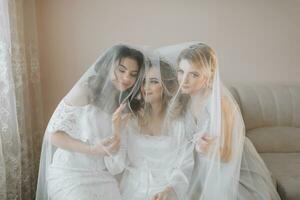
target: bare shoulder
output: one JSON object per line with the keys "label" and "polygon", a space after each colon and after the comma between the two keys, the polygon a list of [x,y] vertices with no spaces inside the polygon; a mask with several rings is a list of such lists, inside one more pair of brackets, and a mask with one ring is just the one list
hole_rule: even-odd
{"label": "bare shoulder", "polygon": [[72,106],[84,106],[90,103],[91,102],[92,92],[91,88],[89,87],[87,83],[82,83],[74,86],[64,99],[65,103]]}

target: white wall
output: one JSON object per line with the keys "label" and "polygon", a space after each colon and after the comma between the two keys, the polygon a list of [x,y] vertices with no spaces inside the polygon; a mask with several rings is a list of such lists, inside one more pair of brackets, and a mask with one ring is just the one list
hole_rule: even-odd
{"label": "white wall", "polygon": [[194,40],[202,41],[213,47],[218,52],[222,78],[225,82],[230,83],[240,82],[247,83],[263,83],[267,82],[284,83],[295,83],[300,84],[300,65],[298,59],[300,55],[300,0],[294,0],[187,0],[183,1],[173,0],[154,0],[150,1],[144,0],[130,0],[126,1],[106,0],[37,0],[38,27],[41,73],[45,115],[47,121],[59,101],[87,68],[100,54],[106,48],[115,43],[122,42],[158,47],[158,46]]}

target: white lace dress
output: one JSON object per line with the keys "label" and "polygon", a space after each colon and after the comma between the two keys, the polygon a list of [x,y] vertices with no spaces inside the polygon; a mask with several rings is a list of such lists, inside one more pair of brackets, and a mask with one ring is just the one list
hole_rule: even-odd
{"label": "white lace dress", "polygon": [[[120,200],[121,198],[117,181],[106,169],[104,160],[104,156],[91,156],[56,148],[53,152],[51,165],[48,167],[47,178],[48,194],[51,200]],[[88,105],[80,107],[70,106],[61,101],[48,126],[48,131],[53,132],[56,130],[61,130],[73,137],[87,143],[93,143],[100,139],[111,135],[111,116],[92,105]]]}
{"label": "white lace dress", "polygon": [[[126,168],[123,175],[120,188],[123,200],[151,200],[155,194],[164,190],[168,186],[172,186],[175,191],[177,197],[174,199],[179,199],[186,200],[186,194],[194,164],[193,155],[193,147],[184,138],[179,136],[182,132],[183,126],[178,125],[179,126],[174,126],[174,136],[151,136],[138,133],[138,128],[129,128],[127,135],[126,145],[122,145],[127,147]],[[113,171],[121,166],[116,164],[109,166],[109,169]],[[118,157],[116,161],[121,165],[121,157]]]}

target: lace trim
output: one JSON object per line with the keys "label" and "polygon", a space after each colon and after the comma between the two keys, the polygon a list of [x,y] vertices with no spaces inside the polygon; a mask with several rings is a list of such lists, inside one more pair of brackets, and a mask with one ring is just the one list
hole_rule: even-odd
{"label": "lace trim", "polygon": [[71,106],[67,104],[66,104],[63,99],[60,104],[59,104],[50,121],[48,126],[48,130],[52,132],[59,130],[63,131],[73,136],[79,135],[78,134],[79,128],[78,123],[79,125],[79,119],[81,115],[83,110],[86,106]]}

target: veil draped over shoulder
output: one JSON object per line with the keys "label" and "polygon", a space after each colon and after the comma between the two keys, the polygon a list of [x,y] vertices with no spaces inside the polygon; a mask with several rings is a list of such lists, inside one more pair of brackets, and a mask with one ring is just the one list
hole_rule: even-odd
{"label": "veil draped over shoulder", "polygon": [[138,97],[145,70],[145,59],[142,49],[123,44],[117,44],[105,51],[87,71],[83,75],[80,79],[61,101],[55,110],[48,124],[44,137],[42,149],[37,189],[36,200],[59,199],[79,199],[83,200],[100,199],[121,199],[117,183],[112,175],[106,171],[106,167],[108,159],[118,148],[120,141],[120,130],[115,130],[114,126],[114,121],[119,120],[113,118],[115,112],[119,109],[121,104],[124,113],[134,113],[138,111],[140,107]]}
{"label": "veil draped over shoulder", "polygon": [[177,93],[173,98],[172,102],[169,106],[169,112],[184,121],[185,131],[185,135],[189,138],[190,144],[194,146],[194,159],[195,163],[188,192],[186,199],[199,200],[217,200],[221,199],[225,200],[242,199],[280,199],[272,182],[270,174],[264,163],[258,154],[250,141],[245,135],[245,129],[243,119],[238,105],[233,97],[221,81],[219,71],[219,67],[216,54],[214,50],[206,44],[198,42],[190,42],[170,46],[162,47],[156,50],[176,67],[179,84],[179,88]]}

